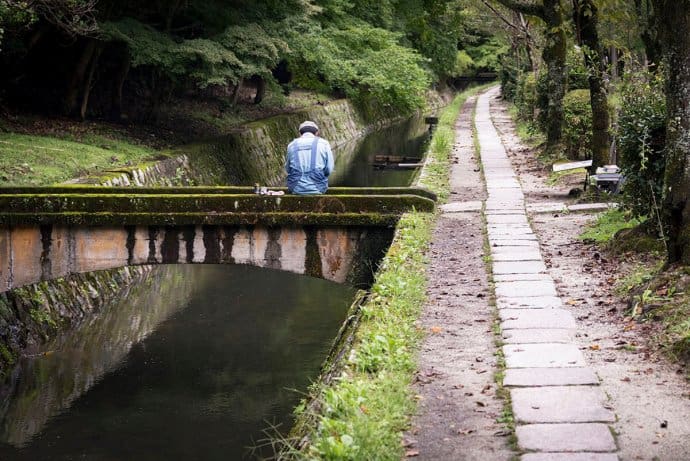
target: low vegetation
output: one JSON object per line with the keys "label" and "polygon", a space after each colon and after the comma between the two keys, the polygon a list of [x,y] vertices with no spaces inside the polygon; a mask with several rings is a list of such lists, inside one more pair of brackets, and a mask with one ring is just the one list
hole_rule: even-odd
{"label": "low vegetation", "polygon": [[46,136],[11,133],[0,133],[0,185],[44,185],[62,182],[82,175],[157,159],[161,154],[153,148],[116,138],[92,134],[79,141]]}
{"label": "low vegetation", "polygon": [[[415,324],[425,300],[425,269],[427,262],[426,251],[435,219],[434,214],[415,213],[404,214],[398,225],[395,239],[380,267],[368,301],[361,308],[361,324],[355,335],[354,343],[339,377],[329,386],[315,384],[308,399],[296,410],[298,420],[311,421],[306,452],[297,452],[291,445],[285,448],[285,456],[304,457],[319,459],[399,459],[403,456],[402,435],[416,406],[410,387],[416,366],[415,356],[422,334]],[[443,113],[428,152],[429,161],[420,184],[445,198],[448,193],[449,158],[454,138],[453,124],[464,102],[476,89],[457,96],[452,104]],[[317,405],[307,404],[316,400]]]}

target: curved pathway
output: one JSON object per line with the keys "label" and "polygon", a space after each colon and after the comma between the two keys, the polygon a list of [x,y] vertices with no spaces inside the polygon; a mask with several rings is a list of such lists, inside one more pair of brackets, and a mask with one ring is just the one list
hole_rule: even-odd
{"label": "curved pathway", "polygon": [[491,90],[480,97],[477,104],[475,123],[478,135],[488,197],[485,203],[485,216],[491,255],[497,307],[500,319],[506,368],[504,384],[510,390],[518,447],[528,453],[521,456],[524,461],[561,460],[617,460],[616,444],[608,424],[615,421],[615,415],[607,405],[597,377],[585,360],[574,340],[576,323],[571,313],[563,308],[562,300],[558,297],[553,279],[547,272],[536,237],[527,218],[522,189],[491,120],[489,110],[489,99],[496,96],[498,90]]}

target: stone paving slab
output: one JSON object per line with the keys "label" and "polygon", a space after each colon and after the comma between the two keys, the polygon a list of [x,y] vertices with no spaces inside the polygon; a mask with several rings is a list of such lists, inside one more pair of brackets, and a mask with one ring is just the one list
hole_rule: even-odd
{"label": "stone paving slab", "polygon": [[556,296],[527,296],[529,297],[516,298],[512,297],[500,298],[497,299],[497,305],[499,309],[507,309],[511,308],[516,309],[534,309],[557,308],[562,308],[563,306],[562,300]]}
{"label": "stone paving slab", "polygon": [[487,222],[490,226],[496,224],[521,224],[525,226],[529,226],[529,224],[526,216],[524,212],[520,214],[489,214],[486,216]]}
{"label": "stone paving slab", "polygon": [[511,402],[514,416],[518,423],[577,423],[600,422],[615,422],[615,414],[603,406],[603,392],[598,386],[554,386],[552,387],[534,387],[518,388],[511,390]]}
{"label": "stone paving slab", "polygon": [[510,207],[492,208],[485,208],[485,216],[508,215],[517,214],[525,212],[524,208],[519,205],[511,205]]}
{"label": "stone paving slab", "polygon": [[519,261],[509,262],[493,262],[492,266],[494,275],[511,274],[526,274],[531,273],[536,274],[545,272],[546,270],[545,264],[541,261]]}
{"label": "stone paving slab", "polygon": [[517,329],[507,330],[502,332],[502,340],[504,344],[523,344],[546,343],[570,343],[574,341],[575,334],[573,329],[568,329],[540,328],[538,329]]}
{"label": "stone paving slab", "polygon": [[575,319],[570,311],[563,309],[554,308],[550,309],[499,309],[499,316],[502,321],[501,326],[503,330],[520,329],[575,329],[577,326]]}
{"label": "stone paving slab", "polygon": [[510,298],[544,296],[557,296],[555,285],[553,281],[549,280],[550,281],[534,281],[506,282],[496,283],[495,292],[496,290],[496,296]]}
{"label": "stone paving slab", "polygon": [[446,213],[465,212],[472,212],[481,211],[483,206],[481,201],[467,201],[465,202],[453,202],[445,204],[440,207],[442,212]]}
{"label": "stone paving slab", "polygon": [[550,452],[575,452],[579,451],[598,452],[612,452],[616,450],[616,445],[612,435],[607,425],[600,423],[583,423],[579,424],[532,424],[519,426],[515,429],[518,440],[518,447],[523,450],[528,450]]}
{"label": "stone paving slab", "polygon": [[610,203],[590,203],[569,205],[561,202],[557,202],[555,203],[544,203],[529,205],[527,205],[527,211],[531,213],[540,214],[556,213],[579,212],[596,212],[605,211],[616,207],[616,204]]}
{"label": "stone paving slab", "polygon": [[512,240],[512,244],[510,239],[506,239],[494,240],[491,244],[491,248],[509,246],[527,246],[536,248],[540,248],[539,243],[536,239],[528,238],[522,239],[516,239]]}
{"label": "stone paving slab", "polygon": [[573,344],[545,343],[543,344],[525,344],[507,345],[503,346],[503,350],[506,361],[507,368],[550,368],[581,367],[585,366],[585,362],[582,352]]}
{"label": "stone paving slab", "polygon": [[499,262],[510,262],[533,261],[542,261],[541,254],[539,251],[524,251],[519,253],[506,253],[492,254],[492,260]]}
{"label": "stone paving slab", "polygon": [[495,226],[491,225],[493,226],[488,226],[486,230],[489,235],[489,242],[501,237],[502,236],[512,237],[515,238],[520,236],[529,235],[533,235],[535,240],[537,239],[532,230],[529,226],[524,226],[514,225],[513,227],[507,226]]}
{"label": "stone paving slab", "polygon": [[518,368],[506,370],[505,376],[503,382],[504,386],[513,387],[565,386],[599,385],[599,381],[594,371],[588,367],[571,367],[567,368]]}
{"label": "stone paving slab", "polygon": [[532,234],[525,234],[517,236],[506,234],[490,234],[489,237],[490,242],[492,245],[496,244],[500,244],[506,241],[538,241],[536,235]]}
{"label": "stone paving slab", "polygon": [[511,257],[511,261],[523,255],[523,260],[535,260],[535,255],[537,260],[541,260],[541,252],[538,245],[538,242],[532,241],[532,245],[517,246],[511,246],[507,245],[497,246],[492,245],[490,251],[495,260],[497,256]]}
{"label": "stone paving slab", "polygon": [[533,273],[528,273],[524,274],[502,274],[494,275],[493,278],[495,282],[505,282],[524,281],[547,280],[551,280],[551,276],[547,274]]}
{"label": "stone paving slab", "polygon": [[558,453],[529,453],[521,456],[521,461],[618,461],[619,457],[613,453],[569,453],[562,452]]}

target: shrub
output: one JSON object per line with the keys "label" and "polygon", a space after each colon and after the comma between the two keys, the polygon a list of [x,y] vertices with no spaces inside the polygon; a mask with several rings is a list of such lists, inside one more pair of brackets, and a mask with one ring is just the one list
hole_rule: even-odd
{"label": "shrub", "polygon": [[574,46],[567,52],[566,63],[568,71],[568,85],[567,87],[570,91],[578,89],[589,89],[588,74],[588,70],[585,64],[583,51],[580,47]]}
{"label": "shrub", "polygon": [[564,109],[564,115],[563,140],[565,148],[565,154],[570,160],[591,158],[591,151],[590,147],[592,127],[592,114],[590,102],[590,94],[589,90],[579,89],[568,92],[565,96],[563,101]]}
{"label": "shrub", "polygon": [[533,122],[535,118],[535,112],[537,108],[537,80],[533,72],[526,72],[519,77],[515,94],[515,104],[518,110],[518,116],[522,119],[531,122]]}
{"label": "shrub", "polygon": [[626,179],[623,190],[623,204],[637,216],[655,216],[655,209],[661,202],[665,164],[663,153],[665,142],[665,125],[666,109],[662,73],[637,72],[626,74],[621,91],[622,102],[617,131],[619,161]]}

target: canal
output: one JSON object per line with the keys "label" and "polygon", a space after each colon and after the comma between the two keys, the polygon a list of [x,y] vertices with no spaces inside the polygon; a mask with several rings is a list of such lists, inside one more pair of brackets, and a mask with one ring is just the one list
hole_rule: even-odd
{"label": "canal", "polygon": [[[252,456],[251,448],[260,446],[269,427],[285,433],[291,425],[291,412],[317,373],[357,291],[352,287],[284,272],[245,266],[155,266],[142,284],[128,288],[118,300],[41,349],[24,356],[4,383],[0,383],[0,460],[168,460],[172,459],[223,460]],[[417,118],[370,135],[356,143],[337,149],[336,173],[330,184],[356,186],[396,186],[409,184],[416,171],[372,168],[375,154],[421,157],[427,136],[423,122]]]}

